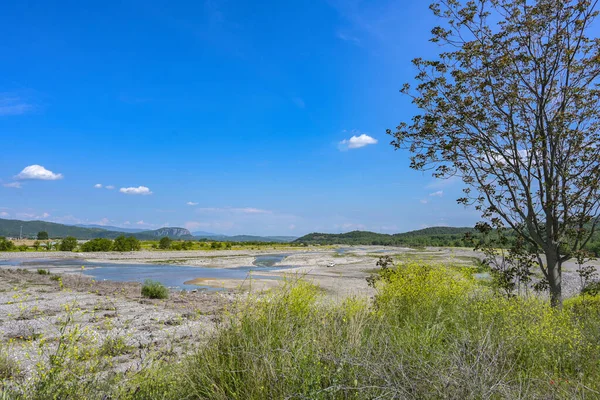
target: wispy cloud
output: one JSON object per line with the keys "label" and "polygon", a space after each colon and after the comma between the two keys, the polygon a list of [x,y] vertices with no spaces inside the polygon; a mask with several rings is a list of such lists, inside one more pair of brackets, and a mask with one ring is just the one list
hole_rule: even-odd
{"label": "wispy cloud", "polygon": [[186,203],[186,205],[191,206],[195,206],[199,204],[198,202],[194,202],[190,201]]}
{"label": "wispy cloud", "polygon": [[420,202],[422,204],[427,204],[430,202],[426,199],[421,199]]}
{"label": "wispy cloud", "polygon": [[22,188],[22,184],[19,182],[13,182],[9,183],[3,184],[4,187],[11,188],[15,188],[19,189]]}
{"label": "wispy cloud", "polygon": [[9,93],[0,93],[0,116],[8,116],[21,115],[25,114],[29,112],[34,108],[32,104],[30,104],[17,95]]}
{"label": "wispy cloud", "polygon": [[361,42],[358,38],[354,36],[341,31],[337,31],[336,33],[336,37],[344,41],[349,42],[355,45],[360,46]]}
{"label": "wispy cloud", "polygon": [[0,217],[7,217],[11,215],[7,212],[3,211],[0,212]]}
{"label": "wispy cloud", "polygon": [[[345,151],[349,149],[356,149],[364,147],[370,145],[378,144],[378,140],[364,133],[359,135],[353,135],[351,138],[342,140],[338,145],[338,147],[341,151]],[[353,131],[353,133],[360,133],[357,131]]]}
{"label": "wispy cloud", "polygon": [[255,208],[250,207],[240,208],[229,207],[219,208],[207,207],[209,208],[200,208],[196,209],[197,212],[202,213],[222,213],[255,214],[271,214],[272,211]]}
{"label": "wispy cloud", "polygon": [[111,185],[107,185],[105,188],[105,189],[110,190],[116,189],[115,188],[115,186]]}
{"label": "wispy cloud", "polygon": [[153,193],[148,187],[142,186],[138,186],[140,187],[131,187],[121,188],[119,191],[122,193],[129,195],[149,195]]}
{"label": "wispy cloud", "polygon": [[101,184],[96,184],[95,183],[94,188],[100,189],[103,188],[103,185]]}
{"label": "wispy cloud", "polygon": [[298,108],[303,109],[306,107],[305,103],[303,99],[299,97],[294,97],[293,96],[292,101]]}
{"label": "wispy cloud", "polygon": [[440,190],[429,194],[429,196],[434,197],[442,197],[444,193],[443,190]]}
{"label": "wispy cloud", "polygon": [[22,180],[59,180],[63,178],[63,175],[59,173],[55,173],[47,169],[40,165],[31,165],[24,168],[19,174],[15,176],[15,179]]}

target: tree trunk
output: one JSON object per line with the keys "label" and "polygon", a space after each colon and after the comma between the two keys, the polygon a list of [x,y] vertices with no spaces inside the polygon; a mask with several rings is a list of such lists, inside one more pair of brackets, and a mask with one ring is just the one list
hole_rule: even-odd
{"label": "tree trunk", "polygon": [[548,277],[550,296],[551,306],[555,308],[562,308],[562,287],[561,276],[562,278],[561,269],[562,265],[559,259],[559,255],[552,251],[546,253],[547,267]]}

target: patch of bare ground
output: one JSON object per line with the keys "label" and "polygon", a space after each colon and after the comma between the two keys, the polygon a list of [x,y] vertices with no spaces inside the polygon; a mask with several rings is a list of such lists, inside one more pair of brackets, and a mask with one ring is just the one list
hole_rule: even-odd
{"label": "patch of bare ground", "polygon": [[139,370],[151,359],[169,357],[176,358],[203,343],[220,322],[223,310],[233,304],[236,294],[220,292],[185,292],[171,291],[168,299],[162,300],[145,299],[141,295],[141,283],[97,281],[83,275],[73,274],[54,274],[42,275],[33,270],[0,269],[0,351],[17,365],[20,374],[24,379],[55,355],[65,337],[73,337],[74,332],[81,336],[81,343],[100,348],[106,361],[105,365],[114,371]]}

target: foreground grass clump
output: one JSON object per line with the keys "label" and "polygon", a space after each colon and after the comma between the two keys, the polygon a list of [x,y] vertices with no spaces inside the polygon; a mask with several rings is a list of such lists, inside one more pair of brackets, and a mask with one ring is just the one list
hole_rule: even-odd
{"label": "foreground grass clump", "polygon": [[[600,297],[586,296],[567,301],[563,310],[553,310],[545,300],[534,298],[505,298],[489,287],[479,285],[464,269],[411,264],[392,269],[376,282],[377,294],[374,299],[352,298],[337,302],[326,299],[318,288],[304,281],[289,282],[284,287],[260,296],[250,296],[237,305],[207,344],[176,364],[172,360],[160,361],[132,375],[125,375],[111,386],[110,397],[124,399],[261,399],[268,398],[337,399],[483,399],[554,399],[599,398],[600,392]],[[86,387],[79,373],[70,387]]]}
{"label": "foreground grass clump", "polygon": [[[561,311],[551,309],[545,300],[534,298],[506,298],[479,284],[459,269],[413,264],[396,269],[377,283],[378,294],[372,303],[360,298],[349,299],[334,305],[322,300],[320,292],[313,286],[302,281],[290,284],[263,297],[250,299],[240,307],[208,345],[167,373],[159,374],[160,368],[151,370],[135,384],[140,398],[262,399],[269,398],[351,399],[391,398],[462,398],[469,399],[492,398],[553,398],[557,399],[594,398],[600,391],[599,313],[576,312],[569,306]],[[578,308],[590,306],[588,302]]]}
{"label": "foreground grass clump", "polygon": [[142,296],[152,299],[167,299],[169,295],[169,290],[162,283],[148,279],[144,283],[142,287],[141,292]]}

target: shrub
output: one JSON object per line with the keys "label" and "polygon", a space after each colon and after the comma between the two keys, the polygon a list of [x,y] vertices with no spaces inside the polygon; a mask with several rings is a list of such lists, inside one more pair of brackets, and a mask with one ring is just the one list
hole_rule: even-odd
{"label": "shrub", "polygon": [[20,245],[17,247],[18,251],[23,252],[27,251],[28,250],[28,246],[24,244],[22,245]]}
{"label": "shrub", "polygon": [[137,251],[141,250],[141,245],[140,241],[136,238],[132,236],[128,237],[121,235],[114,240],[113,246],[113,250],[120,252],[133,251]]}
{"label": "shrub", "polygon": [[46,269],[37,269],[37,274],[42,275],[50,275],[50,271]]}
{"label": "shrub", "polygon": [[2,395],[2,381],[17,377],[21,374],[21,372],[17,364],[14,359],[10,358],[5,352],[0,350],[0,395]]}
{"label": "shrub", "polygon": [[162,283],[148,279],[144,283],[142,287],[141,292],[142,296],[153,299],[167,299],[169,295],[169,290]]}
{"label": "shrub", "polygon": [[15,247],[14,242],[11,241],[6,239],[5,237],[0,237],[0,251],[11,251],[15,249]]}
{"label": "shrub", "polygon": [[134,348],[126,344],[125,340],[121,337],[117,336],[118,337],[108,337],[103,343],[99,351],[99,355],[104,356],[108,356],[113,357],[128,353]]}
{"label": "shrub", "polygon": [[44,231],[39,231],[37,235],[37,240],[41,240],[40,241],[44,240],[48,240],[49,238],[48,232]]}
{"label": "shrub", "polygon": [[80,246],[83,252],[104,252],[111,251],[113,244],[112,240],[104,238],[97,238],[88,241]]}
{"label": "shrub", "polygon": [[592,282],[588,282],[582,289],[580,294],[594,296],[600,294],[600,281],[590,281]]}
{"label": "shrub", "polygon": [[164,237],[160,239],[158,247],[163,250],[170,249],[172,245],[172,240],[168,237]]}
{"label": "shrub", "polygon": [[60,241],[59,250],[68,252],[73,251],[76,249],[77,245],[77,240],[75,237],[69,236]]}

